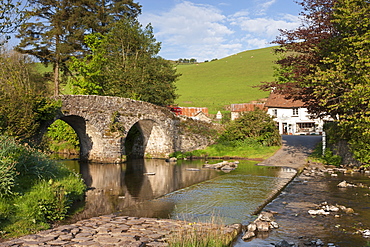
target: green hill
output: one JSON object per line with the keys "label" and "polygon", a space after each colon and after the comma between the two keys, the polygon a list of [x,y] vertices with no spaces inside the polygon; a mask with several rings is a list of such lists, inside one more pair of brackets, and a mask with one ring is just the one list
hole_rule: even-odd
{"label": "green hill", "polygon": [[225,111],[225,106],[237,103],[245,103],[267,97],[268,93],[253,87],[260,84],[261,81],[269,81],[273,80],[273,70],[274,62],[277,57],[273,54],[272,47],[246,51],[216,61],[187,65],[178,65],[177,70],[182,75],[176,83],[178,89],[177,93],[180,95],[176,102],[179,106],[190,107],[208,107],[209,113],[214,114],[219,110]]}

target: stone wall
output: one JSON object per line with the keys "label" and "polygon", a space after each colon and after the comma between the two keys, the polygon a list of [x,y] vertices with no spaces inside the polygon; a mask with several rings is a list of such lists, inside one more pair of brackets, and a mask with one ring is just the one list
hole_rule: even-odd
{"label": "stone wall", "polygon": [[343,165],[356,166],[361,166],[361,163],[354,158],[352,152],[351,152],[347,142],[343,140],[331,145],[330,146],[330,147],[333,152],[334,155],[338,155],[342,157],[342,163]]}
{"label": "stone wall", "polygon": [[180,147],[179,151],[186,152],[204,148],[214,143],[216,138],[216,135],[220,128],[218,124],[210,123],[182,116],[179,128]]}
{"label": "stone wall", "polygon": [[[154,157],[157,156],[165,156],[173,152],[179,148],[178,144],[174,139],[178,130],[177,125],[179,121],[167,108],[157,106],[146,102],[138,101],[126,98],[89,95],[65,95],[56,97],[57,99],[61,100],[63,105],[58,118],[63,120],[70,124],[76,131],[80,139],[81,147],[81,158],[100,162],[120,162],[127,154],[125,148],[126,139],[129,132],[134,125],[139,126],[142,135],[141,144],[146,146],[143,152],[147,152]],[[148,142],[153,129],[157,132],[155,141]],[[73,120],[78,118],[78,121]],[[159,136],[158,132],[162,133]]]}
{"label": "stone wall", "polygon": [[[138,101],[126,98],[104,96],[88,95],[62,95],[54,98],[62,102],[62,108],[56,119],[60,119],[68,123],[76,132],[80,140],[80,159],[108,163],[122,162],[126,155],[133,154],[139,156],[157,158],[166,158],[171,153],[178,151],[191,151],[205,147],[213,143],[214,139],[210,133],[214,133],[211,125],[204,122],[190,119],[180,119],[173,113],[166,108],[154,105],[146,102]],[[53,122],[47,122],[44,127],[44,131],[39,134],[43,135],[45,128]],[[127,145],[131,142],[131,146]]]}

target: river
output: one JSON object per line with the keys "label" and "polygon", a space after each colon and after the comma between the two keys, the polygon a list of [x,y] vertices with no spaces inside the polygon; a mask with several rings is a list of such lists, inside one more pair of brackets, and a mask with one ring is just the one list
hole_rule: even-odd
{"label": "river", "polygon": [[[294,169],[268,166],[257,166],[255,161],[241,160],[237,169],[227,173],[210,169],[201,168],[205,160],[181,161],[170,163],[157,159],[148,159],[144,160],[135,160],[122,164],[108,164],[80,163],[74,159],[62,161],[71,169],[81,173],[89,189],[86,194],[85,209],[81,212],[76,214],[68,223],[100,215],[113,214],[142,217],[163,218],[186,220],[192,222],[211,222],[225,224],[240,223],[244,225],[255,219],[255,212],[276,190],[287,184],[296,173]],[[355,233],[357,229],[369,229],[370,209],[370,199],[369,195],[370,181],[367,176],[341,175],[332,178],[328,175],[309,183],[298,176],[272,203],[266,205],[265,210],[278,211],[277,221],[281,227],[250,241],[242,241],[239,237],[233,245],[237,247],[262,246],[270,246],[284,239],[293,242],[307,238],[312,240],[320,238],[326,243],[334,243],[338,246],[364,246],[370,243],[360,235]],[[357,212],[353,215],[344,215],[338,218],[334,217],[310,217],[306,211],[325,201],[334,205],[338,204],[353,208]],[[339,189],[336,185],[344,180],[354,183],[366,184],[366,188]],[[211,159],[210,163],[220,162]]]}
{"label": "river", "polygon": [[[263,204],[275,189],[284,185],[295,175],[296,171],[288,168],[257,166],[255,161],[241,161],[237,169],[227,173],[210,169],[201,168],[205,160],[181,161],[172,164],[159,159],[146,159],[144,160],[135,160],[122,164],[108,164],[80,163],[75,160],[63,160],[66,165],[77,172],[81,173],[89,190],[86,192],[85,210],[75,215],[71,221],[75,221],[100,215],[115,213],[116,214],[141,217],[168,218],[200,222],[215,222],[225,224],[240,223],[245,224],[249,222],[258,206]],[[211,160],[210,163],[220,162],[217,160]]]}

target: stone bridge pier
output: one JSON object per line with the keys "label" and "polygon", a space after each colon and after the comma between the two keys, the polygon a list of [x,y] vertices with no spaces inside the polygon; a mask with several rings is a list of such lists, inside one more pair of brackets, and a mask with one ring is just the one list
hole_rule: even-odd
{"label": "stone bridge pier", "polygon": [[80,159],[96,162],[107,163],[120,162],[124,160],[126,156],[141,157],[163,158],[167,157],[170,153],[181,150],[181,141],[179,137],[179,129],[180,119],[167,109],[146,102],[138,101],[126,98],[103,96],[87,95],[65,95],[53,97],[62,102],[62,108],[56,119],[60,119],[66,122],[74,129],[78,136],[80,141]]}

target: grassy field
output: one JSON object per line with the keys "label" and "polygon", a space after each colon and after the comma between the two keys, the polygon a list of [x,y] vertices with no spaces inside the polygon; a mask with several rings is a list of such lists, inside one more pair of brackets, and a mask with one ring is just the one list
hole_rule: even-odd
{"label": "grassy field", "polygon": [[[182,75],[176,83],[178,98],[175,103],[180,106],[189,107],[208,107],[210,114],[216,114],[219,110],[223,112],[227,111],[225,107],[231,104],[241,103],[245,103],[267,97],[269,93],[260,90],[252,86],[259,85],[261,81],[269,81],[273,80],[273,70],[274,62],[277,58],[272,51],[272,47],[246,51],[214,61],[204,63],[184,65],[177,65],[177,71]],[[52,72],[52,66],[45,67],[43,64],[37,64],[37,69],[41,72]],[[71,93],[66,85],[60,90],[65,94]]]}
{"label": "grassy field", "polygon": [[180,95],[176,102],[180,106],[208,107],[209,113],[214,114],[219,110],[224,111],[226,105],[238,103],[247,103],[251,101],[260,99],[268,96],[268,92],[261,91],[253,86],[259,85],[261,81],[269,81],[273,80],[273,70],[274,62],[277,58],[272,51],[272,47],[261,49],[246,51],[221,59],[215,61],[204,63],[177,66],[178,72],[182,74],[179,80],[176,84],[178,89],[177,93]]}

